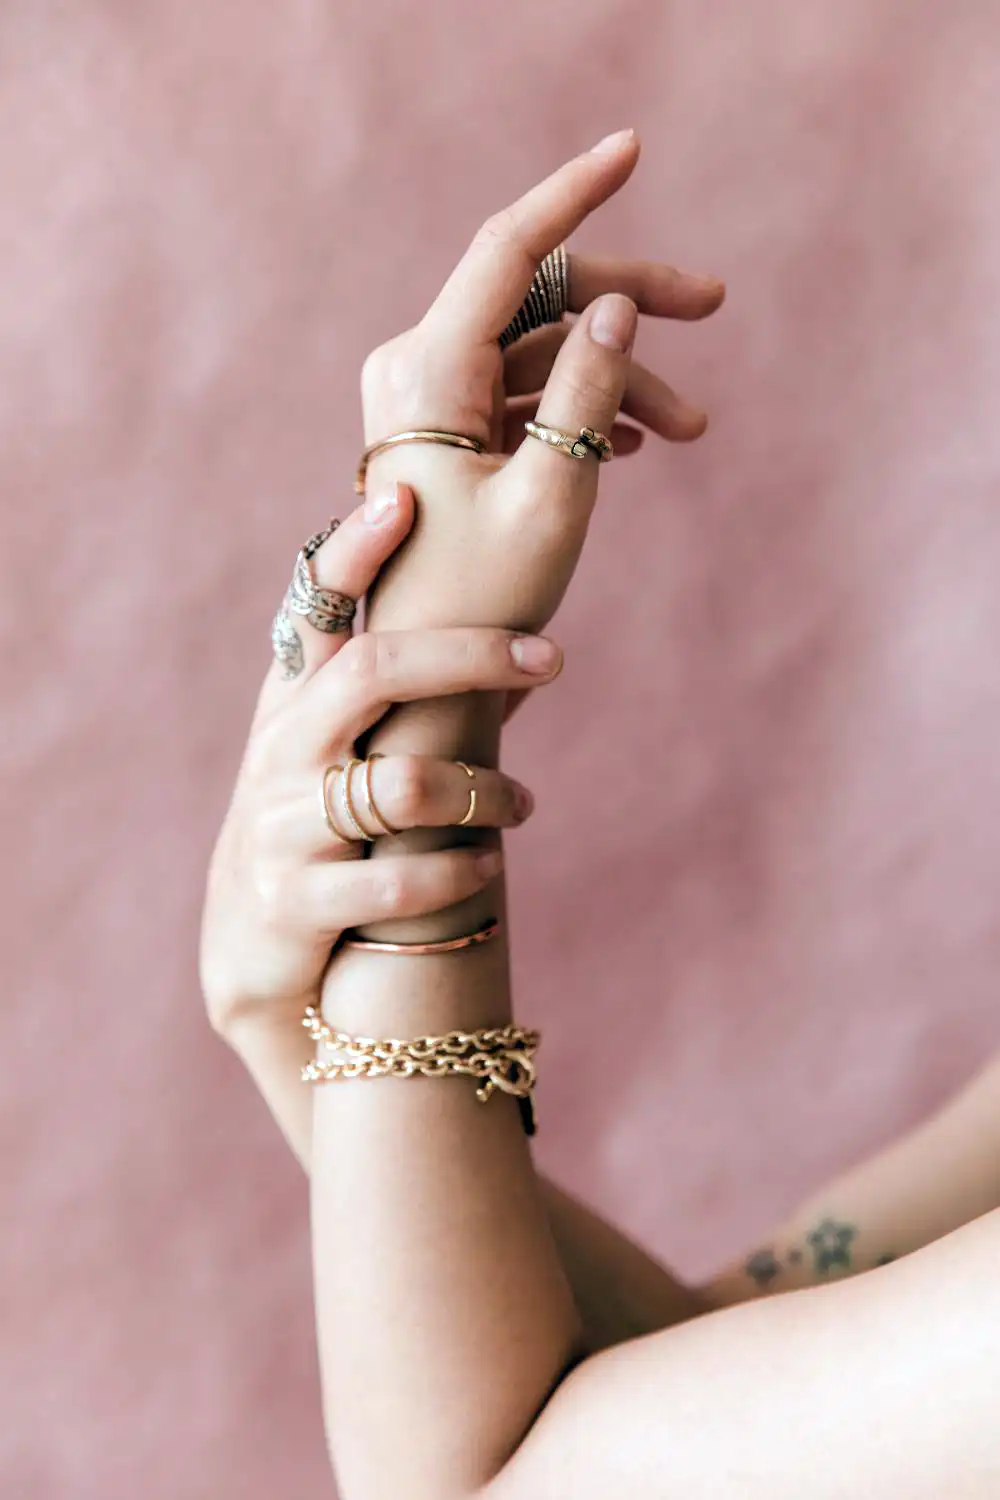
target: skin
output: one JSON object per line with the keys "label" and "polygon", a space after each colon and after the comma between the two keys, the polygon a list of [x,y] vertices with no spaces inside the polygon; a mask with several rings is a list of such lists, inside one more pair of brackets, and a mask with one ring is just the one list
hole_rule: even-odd
{"label": "skin", "polygon": [[[926,1249],[865,1276],[731,1309],[590,1356],[580,1307],[513,1101],[503,1096],[481,1105],[463,1081],[418,1079],[320,1087],[314,1105],[312,1163],[317,1324],[328,1435],[343,1495],[515,1500],[599,1496],[844,1496],[993,1495],[1000,1484],[1000,1439],[993,1409],[1000,1372],[1000,1293],[995,1272],[1000,1223],[993,1213]],[[487,622],[508,630],[543,629],[575,567],[596,491],[596,465],[574,463],[528,442],[509,464],[415,448],[385,455],[380,476],[412,484],[421,506],[413,544],[381,574],[372,609],[373,628]],[[501,365],[494,339],[521,300],[536,261],[624,181],[636,163],[637,144],[629,137],[596,158],[580,158],[486,228],[419,330],[367,368],[364,389],[371,437],[407,426],[439,425],[495,437]],[[504,1023],[510,1013],[506,943],[499,941],[440,960],[338,950],[323,980],[323,1009],[330,1023],[349,1031],[392,1037]],[[612,295],[583,315],[559,352],[540,405],[540,421],[609,428],[628,384],[636,309]],[[479,695],[403,708],[370,737],[375,748],[495,763],[504,701]],[[504,908],[500,879],[440,913],[369,926],[403,941],[465,932]],[[860,1232],[831,1209],[805,1234],[819,1275],[850,1269]],[[371,862],[425,858],[443,835],[425,830],[378,842]]]}

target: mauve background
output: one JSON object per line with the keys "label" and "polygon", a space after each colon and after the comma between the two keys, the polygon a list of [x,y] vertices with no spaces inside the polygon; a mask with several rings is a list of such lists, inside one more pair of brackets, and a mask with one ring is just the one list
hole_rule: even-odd
{"label": "mauve background", "polygon": [[329,1494],[313,1364],[304,1183],[244,1076],[203,1024],[194,966],[200,885],[267,652],[268,623],[301,538],[347,499],[359,432],[356,374],[365,351],[417,316],[478,221],[572,151],[627,123],[646,140],[641,174],[580,241],[721,272],[731,300],[712,326],[643,331],[640,351],[713,409],[712,435],[694,451],[660,446],[612,470],[582,572],[555,628],[569,656],[565,677],[511,731],[508,762],[537,789],[542,811],[510,845],[521,1007],[548,1027],[539,1159],[690,1275],[708,1272],[833,1171],[889,1138],[954,1089],[997,1044],[1000,539],[996,405],[1000,367],[1000,24],[990,0],[589,1],[432,6],[11,0],[0,13],[0,326],[6,726],[2,739],[7,999],[3,1011],[2,1492],[13,1500],[268,1500]]}

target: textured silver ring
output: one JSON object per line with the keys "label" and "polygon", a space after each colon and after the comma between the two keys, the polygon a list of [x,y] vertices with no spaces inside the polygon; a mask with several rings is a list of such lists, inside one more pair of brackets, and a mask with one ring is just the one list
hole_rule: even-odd
{"label": "textured silver ring", "polygon": [[501,350],[508,348],[529,332],[546,325],[560,322],[568,308],[568,253],[564,245],[560,245],[543,259],[534,277],[525,300],[498,340]]}
{"label": "textured silver ring", "polygon": [[272,649],[286,679],[297,677],[305,667],[302,641],[291,615],[303,617],[314,628],[323,633],[331,634],[349,630],[357,609],[357,601],[339,591],[321,588],[313,577],[311,559],[338,527],[339,521],[332,518],[328,527],[310,537],[298,553],[292,580],[272,624],[271,635]]}

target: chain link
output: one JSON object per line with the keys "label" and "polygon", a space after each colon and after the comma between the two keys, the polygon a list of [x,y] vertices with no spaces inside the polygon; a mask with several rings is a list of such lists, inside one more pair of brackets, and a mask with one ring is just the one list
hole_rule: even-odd
{"label": "chain link", "polygon": [[485,1103],[496,1090],[523,1100],[529,1099],[536,1082],[534,1055],[541,1043],[540,1032],[511,1025],[468,1033],[456,1030],[437,1036],[421,1036],[411,1040],[355,1037],[328,1027],[315,1007],[308,1007],[302,1023],[312,1038],[336,1057],[311,1061],[301,1070],[304,1082],[319,1082],[391,1076],[406,1077],[417,1075],[438,1078],[449,1075],[466,1076],[477,1081],[476,1098]]}

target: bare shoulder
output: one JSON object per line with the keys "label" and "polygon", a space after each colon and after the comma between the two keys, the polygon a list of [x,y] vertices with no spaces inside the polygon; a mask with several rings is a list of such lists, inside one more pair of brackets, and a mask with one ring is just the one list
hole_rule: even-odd
{"label": "bare shoulder", "polygon": [[906,1259],[854,1279],[726,1309],[609,1351],[583,1364],[563,1385],[491,1493],[491,1500],[596,1500],[611,1493],[621,1500],[812,1500],[840,1500],[845,1494],[864,1493],[869,1500],[940,1500],[993,1500],[1000,1492],[1000,1424],[996,1419],[996,1394],[1000,1386],[1000,1211],[992,1212]]}

